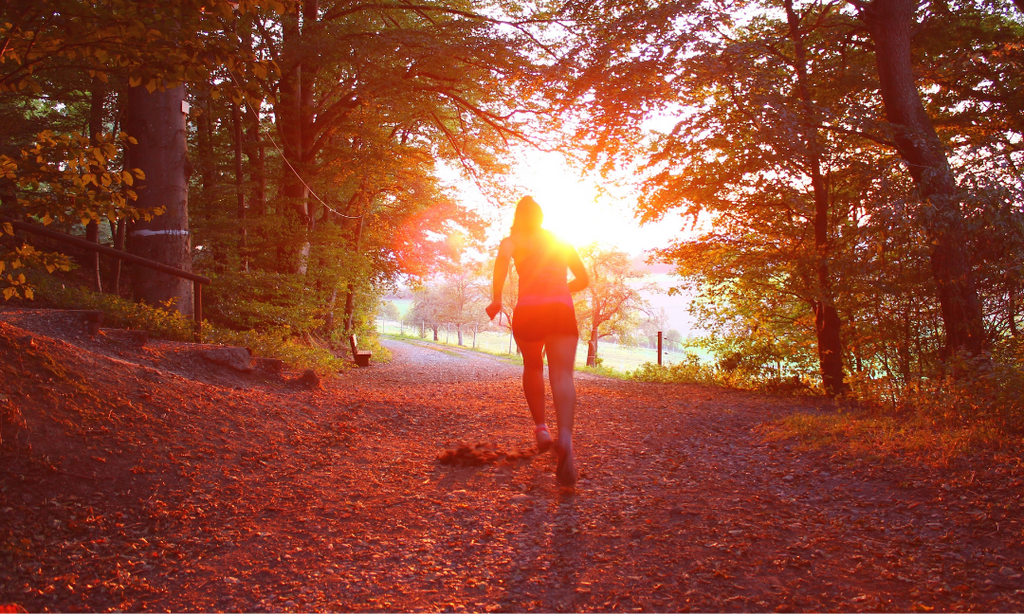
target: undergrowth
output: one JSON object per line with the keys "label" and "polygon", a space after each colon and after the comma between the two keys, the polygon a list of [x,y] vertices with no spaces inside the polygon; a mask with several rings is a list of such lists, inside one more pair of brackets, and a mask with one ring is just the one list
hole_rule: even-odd
{"label": "undergrowth", "polygon": [[668,366],[651,363],[645,363],[636,369],[626,373],[629,379],[642,382],[693,384],[708,385],[778,394],[812,394],[817,392],[811,384],[798,377],[780,379],[769,377],[738,369],[724,369],[719,366],[705,364],[696,354],[687,354],[683,361]]}
{"label": "undergrowth", "polygon": [[[813,447],[827,447],[848,458],[871,459],[903,459],[942,465],[984,450],[997,453],[1019,454],[1024,435],[1024,344],[1004,345],[991,354],[972,359],[951,359],[945,364],[943,373],[906,382],[892,377],[854,377],[847,380],[849,391],[835,401],[835,411],[816,414],[798,413],[766,425],[760,430],[766,438],[776,440],[796,438]],[[630,379],[643,382],[699,384],[770,393],[797,394],[821,394],[820,387],[800,378],[776,379],[702,362],[696,355],[689,355],[683,362],[667,366],[646,363],[628,374]]]}
{"label": "undergrowth", "polygon": [[[99,294],[80,286],[66,287],[58,281],[43,277],[38,282],[38,295],[49,304],[59,308],[95,310],[104,312],[104,325],[113,327],[146,330],[151,337],[184,342],[194,341],[195,324],[192,319],[166,307],[155,307],[129,301],[110,294]],[[322,374],[342,370],[351,364],[338,356],[347,348],[347,343],[320,339],[308,335],[296,336],[288,326],[242,331],[213,326],[205,321],[202,330],[203,343],[234,345],[248,348],[257,356],[279,359],[297,369],[311,369]],[[373,352],[374,360],[387,361],[390,356],[373,335],[359,336],[360,347]]]}
{"label": "undergrowth", "polygon": [[976,359],[948,361],[945,373],[909,382],[901,382],[891,378],[853,379],[849,395],[839,401],[837,412],[823,415],[796,414],[777,422],[765,431],[770,438],[797,437],[811,445],[832,447],[841,453],[858,457],[902,458],[940,465],[984,451],[1019,455],[1024,434],[1024,373],[1019,359],[1003,355],[999,359],[986,355]]}

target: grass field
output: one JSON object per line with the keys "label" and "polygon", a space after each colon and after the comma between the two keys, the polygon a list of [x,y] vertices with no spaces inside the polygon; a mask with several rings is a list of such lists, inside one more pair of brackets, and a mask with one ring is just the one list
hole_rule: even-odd
{"label": "grass field", "polygon": [[[621,372],[632,371],[646,362],[657,363],[657,351],[653,349],[624,347],[608,342],[600,342],[598,346],[598,356],[602,361],[602,366]],[[509,332],[479,331],[474,336],[473,329],[463,330],[463,347],[500,355],[516,354],[515,343]],[[419,337],[419,327],[392,321],[377,320],[378,332],[387,335],[406,335]],[[447,345],[458,346],[457,332],[453,328],[447,331],[442,328],[439,332],[438,343]],[[677,352],[663,352],[662,361],[665,366],[681,362],[685,359],[685,354]],[[577,365],[585,365],[587,350],[586,343],[580,343],[577,352]],[[706,361],[711,361],[712,357],[699,350],[688,350]],[[432,330],[427,329],[426,340],[433,340]]]}

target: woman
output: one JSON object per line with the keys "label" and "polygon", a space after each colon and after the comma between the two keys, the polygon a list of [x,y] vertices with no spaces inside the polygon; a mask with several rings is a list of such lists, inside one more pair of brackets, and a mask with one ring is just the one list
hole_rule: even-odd
{"label": "woman", "polygon": [[[558,429],[558,439],[554,446],[558,460],[556,476],[563,485],[573,485],[578,477],[573,454],[572,435],[575,405],[574,370],[578,333],[571,293],[585,289],[588,284],[588,275],[575,249],[542,228],[543,212],[531,196],[525,196],[517,205],[510,236],[502,240],[495,263],[493,281],[493,301],[485,310],[492,320],[502,309],[502,291],[509,268],[509,261],[514,260],[519,279],[519,298],[512,317],[512,331],[523,357],[523,387],[529,409],[536,424],[535,435],[539,450],[544,451],[552,445],[552,439],[545,422],[545,397],[543,375],[543,355],[547,355],[550,381]],[[567,283],[567,269],[572,271],[574,279]]]}

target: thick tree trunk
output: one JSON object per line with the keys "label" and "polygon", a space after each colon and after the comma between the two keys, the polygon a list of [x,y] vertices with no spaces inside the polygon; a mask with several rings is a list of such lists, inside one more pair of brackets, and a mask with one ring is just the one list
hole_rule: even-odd
{"label": "thick tree trunk", "polygon": [[[129,166],[142,169],[146,178],[136,183],[139,198],[135,205],[144,210],[164,209],[164,213],[148,221],[140,220],[133,223],[128,233],[128,248],[131,253],[188,271],[191,267],[187,188],[187,180],[192,168],[187,156],[185,114],[182,109],[185,91],[183,86],[148,93],[143,87],[132,87],[128,92],[126,132],[139,142],[128,147]],[[192,281],[133,265],[131,276],[134,297],[152,306],[173,301],[173,307],[183,314],[192,315]]]}
{"label": "thick tree trunk", "polygon": [[591,331],[590,338],[588,344],[588,352],[586,364],[591,367],[597,367],[597,361],[598,337],[598,332],[595,326]]}
{"label": "thick tree trunk", "polygon": [[912,69],[911,40],[917,2],[913,0],[873,0],[861,14],[874,39],[880,88],[888,120],[892,126],[897,149],[907,165],[925,205],[923,216],[924,227],[931,242],[931,265],[938,291],[945,331],[947,352],[981,353],[984,343],[984,328],[981,306],[974,282],[956,183],[943,147],[925,110],[918,91]]}
{"label": "thick tree trunk", "polygon": [[806,163],[811,179],[814,204],[814,219],[813,224],[816,252],[817,295],[812,303],[815,316],[819,363],[824,389],[831,397],[840,394],[845,390],[844,380],[842,344],[842,323],[835,305],[829,268],[831,253],[829,230],[830,197],[821,168],[821,158],[820,121],[814,110],[814,99],[807,69],[807,55],[800,27],[800,18],[794,9],[792,0],[786,0],[785,5],[791,38],[794,44],[798,90],[802,104],[803,128],[806,147]]}
{"label": "thick tree trunk", "polygon": [[298,5],[296,13],[285,17],[282,28],[284,50],[281,82],[275,111],[285,159],[282,169],[282,192],[288,205],[298,213],[305,236],[298,249],[297,258],[292,262],[291,271],[296,274],[305,275],[308,269],[312,232],[315,224],[308,186],[310,174],[306,172],[315,157],[313,151],[314,130],[313,85],[317,71],[317,63],[306,61],[305,41],[314,37],[318,16],[318,0],[304,0]]}

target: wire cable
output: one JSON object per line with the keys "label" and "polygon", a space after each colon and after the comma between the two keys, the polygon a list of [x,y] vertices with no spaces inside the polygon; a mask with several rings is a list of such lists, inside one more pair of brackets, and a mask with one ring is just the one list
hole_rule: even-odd
{"label": "wire cable", "polygon": [[[290,170],[305,188],[317,201],[334,214],[347,219],[362,219],[367,213],[357,216],[351,216],[338,211],[326,203],[311,187],[302,177],[287,158],[283,150],[276,142],[269,132],[266,136],[280,155],[282,159]],[[245,91],[238,83],[235,79],[231,71],[226,71],[229,77],[242,94],[242,101],[256,119],[257,125],[257,135],[262,136],[260,116],[253,108],[245,95]]]}

